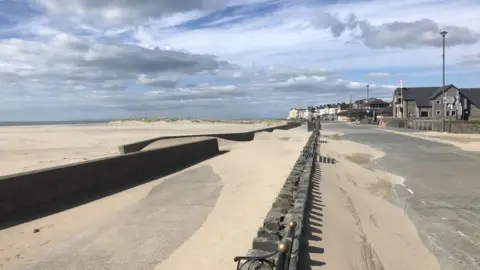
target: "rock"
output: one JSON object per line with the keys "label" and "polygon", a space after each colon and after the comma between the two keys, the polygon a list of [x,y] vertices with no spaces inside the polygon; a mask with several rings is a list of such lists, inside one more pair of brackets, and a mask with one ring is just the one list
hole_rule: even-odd
{"label": "rock", "polygon": [[274,220],[270,220],[266,219],[264,222],[264,227],[270,230],[279,231],[282,227],[281,221]]}
{"label": "rock", "polygon": [[277,198],[273,205],[274,208],[289,209],[292,205],[292,201],[293,200],[284,198],[278,197]]}
{"label": "rock", "polygon": [[270,240],[270,239],[262,237],[255,237],[253,241],[253,246],[252,244],[253,249],[257,249],[269,252],[273,252],[277,250],[278,250],[278,242]]}
{"label": "rock", "polygon": [[269,240],[277,242],[280,241],[280,237],[278,233],[278,231],[273,231],[268,229],[264,227],[261,227],[257,232],[257,237],[261,237],[269,239]]}

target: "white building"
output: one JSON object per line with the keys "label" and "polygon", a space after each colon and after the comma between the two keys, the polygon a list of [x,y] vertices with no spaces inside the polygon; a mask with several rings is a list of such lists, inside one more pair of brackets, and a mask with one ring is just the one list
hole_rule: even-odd
{"label": "white building", "polygon": [[291,108],[289,112],[289,114],[287,118],[288,119],[292,119],[290,120],[297,119],[299,117],[299,113],[298,109],[294,108]]}

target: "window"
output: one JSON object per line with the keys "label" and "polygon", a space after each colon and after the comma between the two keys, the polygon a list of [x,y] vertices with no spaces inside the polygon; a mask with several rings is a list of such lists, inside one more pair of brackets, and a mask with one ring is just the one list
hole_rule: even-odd
{"label": "window", "polygon": [[446,116],[450,116],[450,111],[446,111]]}
{"label": "window", "polygon": [[420,117],[428,117],[428,111],[421,111],[420,113]]}
{"label": "window", "polygon": [[451,116],[455,116],[456,115],[456,111],[451,111]]}
{"label": "window", "polygon": [[440,115],[441,113],[440,109],[439,111],[438,109],[436,112],[437,115]]}
{"label": "window", "polygon": [[440,100],[436,100],[436,103],[439,104],[440,104]]}

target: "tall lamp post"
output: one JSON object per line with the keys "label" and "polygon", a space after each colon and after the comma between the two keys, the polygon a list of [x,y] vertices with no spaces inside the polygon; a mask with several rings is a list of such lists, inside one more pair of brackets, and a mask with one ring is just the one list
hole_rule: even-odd
{"label": "tall lamp post", "polygon": [[442,80],[443,98],[443,102],[442,102],[444,106],[443,115],[443,132],[447,131],[446,130],[446,119],[445,121],[446,115],[446,108],[447,110],[446,104],[446,100],[445,81],[445,37],[448,33],[447,31],[443,31],[439,33],[442,37],[443,41],[443,52],[442,56],[443,62],[443,73]]}

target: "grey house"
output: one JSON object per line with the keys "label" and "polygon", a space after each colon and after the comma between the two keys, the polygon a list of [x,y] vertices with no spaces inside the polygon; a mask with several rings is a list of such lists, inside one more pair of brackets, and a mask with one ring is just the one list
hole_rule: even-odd
{"label": "grey house", "polygon": [[[393,117],[399,118],[406,117],[416,117],[443,118],[443,116],[458,120],[480,120],[480,88],[457,88],[451,84],[444,87],[423,87],[403,88],[403,102],[401,102],[401,89],[397,88],[394,92],[394,96]],[[453,99],[453,103],[443,103],[444,92],[449,99]]]}
{"label": "grey house", "polygon": [[[462,120],[480,120],[480,88],[458,88],[451,84],[439,88],[436,92],[431,95],[430,100],[432,107],[432,111],[433,117],[441,117],[445,116],[451,119]],[[445,96],[451,98],[454,103],[443,103],[443,97]]]}
{"label": "grey house", "polygon": [[[416,87],[398,88],[394,90],[393,101],[393,117],[397,118],[416,117],[433,117],[431,113],[431,105],[430,98],[440,87]],[[403,92],[403,103],[401,97]]]}

